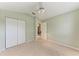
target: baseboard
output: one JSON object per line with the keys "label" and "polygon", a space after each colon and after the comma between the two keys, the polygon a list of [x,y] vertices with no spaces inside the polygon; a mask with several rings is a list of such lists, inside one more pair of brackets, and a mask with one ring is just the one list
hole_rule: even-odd
{"label": "baseboard", "polygon": [[26,43],[28,43],[34,41],[36,39],[31,39],[33,40],[26,40],[25,44]]}
{"label": "baseboard", "polygon": [[74,47],[65,43],[62,43],[52,39],[48,39],[48,41],[52,42],[59,45],[69,48],[74,50],[79,51],[79,48]]}
{"label": "baseboard", "polygon": [[5,49],[1,49],[0,52],[1,53],[3,51],[5,51]]}
{"label": "baseboard", "polygon": [[[29,40],[25,42],[24,43],[18,44],[18,45],[20,45],[25,43],[28,43],[34,41],[34,39],[33,40]],[[5,51],[8,48],[0,49],[0,54],[2,51]],[[15,47],[15,46],[12,46],[12,47]],[[16,45],[17,46],[17,45]],[[11,48],[11,47],[10,47]]]}

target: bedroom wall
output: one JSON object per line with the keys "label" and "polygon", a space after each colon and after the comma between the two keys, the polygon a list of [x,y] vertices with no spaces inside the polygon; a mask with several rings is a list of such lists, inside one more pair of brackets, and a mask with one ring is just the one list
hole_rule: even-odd
{"label": "bedroom wall", "polygon": [[17,12],[10,11],[4,10],[0,10],[0,51],[5,49],[5,32],[6,34],[5,29],[5,21],[6,17],[16,18],[16,19],[25,21],[26,23],[26,30],[25,28],[26,32],[26,42],[31,41],[35,39],[35,21],[34,17],[30,16],[30,15]]}
{"label": "bedroom wall", "polygon": [[70,12],[59,15],[51,18],[45,21],[43,21],[47,23],[47,31],[48,39],[53,41],[54,40],[58,42],[66,44],[74,47],[79,48],[79,10],[75,10],[75,11]]}

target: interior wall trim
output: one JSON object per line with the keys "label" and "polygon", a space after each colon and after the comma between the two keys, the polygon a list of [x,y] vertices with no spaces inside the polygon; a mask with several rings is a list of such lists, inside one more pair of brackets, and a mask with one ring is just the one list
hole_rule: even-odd
{"label": "interior wall trim", "polygon": [[5,51],[5,49],[1,49],[0,52],[1,53],[3,51]]}
{"label": "interior wall trim", "polygon": [[48,41],[59,45],[62,46],[72,49],[76,51],[79,51],[79,48],[75,47],[65,43],[59,42],[52,38],[51,38],[49,39],[48,40]]}

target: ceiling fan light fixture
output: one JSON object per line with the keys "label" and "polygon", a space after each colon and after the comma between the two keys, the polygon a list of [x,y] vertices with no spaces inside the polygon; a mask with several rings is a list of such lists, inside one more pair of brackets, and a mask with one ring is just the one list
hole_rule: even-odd
{"label": "ceiling fan light fixture", "polygon": [[39,8],[38,13],[41,14],[39,13],[44,13],[45,11],[45,9],[43,8]]}

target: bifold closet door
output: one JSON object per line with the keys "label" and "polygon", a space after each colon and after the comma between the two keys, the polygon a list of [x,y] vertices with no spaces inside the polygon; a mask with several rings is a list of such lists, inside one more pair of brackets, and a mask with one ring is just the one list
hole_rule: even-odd
{"label": "bifold closet door", "polygon": [[6,18],[6,48],[7,48],[17,45],[17,20],[12,18]]}
{"label": "bifold closet door", "polygon": [[25,42],[25,22],[21,20],[18,20],[18,44],[21,44]]}

